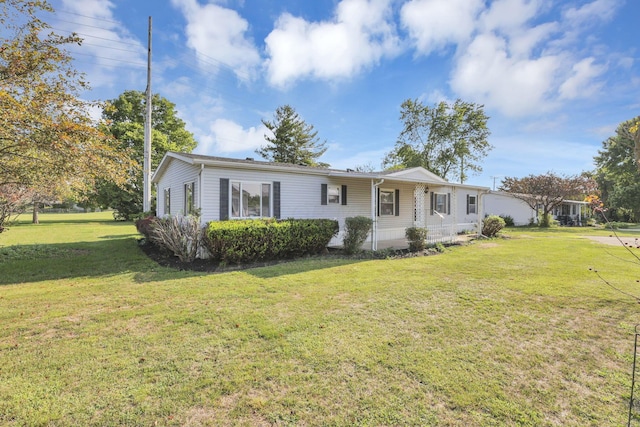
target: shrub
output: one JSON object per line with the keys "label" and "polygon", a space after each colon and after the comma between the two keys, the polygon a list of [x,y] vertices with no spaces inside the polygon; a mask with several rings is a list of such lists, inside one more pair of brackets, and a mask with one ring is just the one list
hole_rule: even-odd
{"label": "shrub", "polygon": [[409,248],[411,252],[416,252],[423,251],[426,247],[426,241],[428,230],[422,227],[410,227],[406,229],[405,234],[406,237],[409,241]]}
{"label": "shrub", "polygon": [[442,242],[438,242],[433,245],[433,247],[434,251],[438,253],[444,253],[446,249],[445,248],[444,244]]}
{"label": "shrub", "polygon": [[349,217],[345,219],[345,231],[343,241],[343,245],[344,251],[348,254],[352,254],[358,252],[365,241],[372,227],[373,219],[363,216],[358,216],[354,217]]}
{"label": "shrub", "polygon": [[152,232],[152,227],[153,223],[156,219],[156,217],[152,215],[139,219],[134,223],[138,232],[144,236],[147,241],[150,241],[150,236]]}
{"label": "shrub", "polygon": [[515,224],[513,217],[512,217],[509,215],[500,215],[500,217],[504,220],[505,224],[505,226],[509,227],[513,227]]}
{"label": "shrub", "polygon": [[309,254],[314,254],[323,251],[331,239],[338,231],[338,222],[334,220],[322,219],[289,219],[278,221],[271,219],[257,219],[253,220],[213,221],[206,224],[205,243],[212,257],[217,260],[232,263],[242,263],[276,259],[282,259]]}
{"label": "shrub", "polygon": [[498,216],[494,215],[490,215],[483,220],[482,235],[489,237],[494,237],[505,227],[505,223],[504,219]]}
{"label": "shrub", "polygon": [[201,251],[204,249],[203,242],[203,232],[201,227],[199,218],[194,216],[184,216],[178,215],[161,218],[157,218],[151,222],[151,231],[149,235],[152,242],[171,252],[183,262],[193,262]]}

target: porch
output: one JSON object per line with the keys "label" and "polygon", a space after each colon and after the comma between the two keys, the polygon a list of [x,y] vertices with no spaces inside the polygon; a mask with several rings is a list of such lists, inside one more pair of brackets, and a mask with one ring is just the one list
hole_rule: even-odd
{"label": "porch", "polygon": [[[429,246],[438,243],[454,243],[465,240],[468,233],[477,233],[477,223],[460,223],[458,224],[428,225],[425,227],[428,231],[426,241]],[[410,246],[405,236],[405,229],[384,229],[378,231],[377,249],[386,249],[390,248],[399,249],[405,249]],[[363,244],[363,249],[371,250],[371,241],[369,240]]]}
{"label": "porch", "polygon": [[[457,224],[433,225],[426,225],[428,231],[426,241],[428,245],[439,243],[454,243],[466,240],[467,236],[478,232],[476,223],[461,223]],[[378,230],[377,250],[393,248],[396,249],[407,249],[409,244],[405,236],[405,228],[395,228],[393,229],[386,229]],[[344,234],[341,232],[338,237],[331,242],[329,247],[339,248]],[[362,246],[363,250],[372,250],[371,234]]]}

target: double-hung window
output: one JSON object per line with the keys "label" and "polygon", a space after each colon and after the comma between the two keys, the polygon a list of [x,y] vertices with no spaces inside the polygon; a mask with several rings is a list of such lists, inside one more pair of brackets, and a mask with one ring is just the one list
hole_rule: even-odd
{"label": "double-hung window", "polygon": [[388,215],[395,215],[395,203],[396,205],[395,195],[396,195],[394,190],[380,189],[379,196],[379,212],[381,216]]}
{"label": "double-hung window", "polygon": [[194,197],[195,189],[195,182],[184,183],[184,215],[192,215],[195,211],[195,201]]}
{"label": "double-hung window", "polygon": [[341,186],[331,185],[330,184],[327,188],[327,198],[328,204],[340,204]]}
{"label": "double-hung window", "polygon": [[467,198],[467,214],[476,214],[477,212],[477,200],[476,196],[472,195],[468,195]]}
{"label": "double-hung window", "polygon": [[246,218],[271,217],[271,184],[269,183],[231,181],[231,218]]}
{"label": "double-hung window", "polygon": [[450,195],[446,193],[437,193],[433,192],[435,193],[431,193],[431,214],[438,214],[442,215],[449,214],[450,208]]}
{"label": "double-hung window", "polygon": [[164,209],[163,213],[166,215],[170,215],[171,213],[170,206],[170,193],[171,188],[164,188],[163,195]]}

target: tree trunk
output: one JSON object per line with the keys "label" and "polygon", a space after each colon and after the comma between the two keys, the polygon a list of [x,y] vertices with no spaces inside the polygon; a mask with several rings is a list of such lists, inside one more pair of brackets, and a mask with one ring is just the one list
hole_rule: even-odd
{"label": "tree trunk", "polygon": [[35,224],[39,224],[39,204],[38,202],[34,202],[33,206],[33,210],[32,223]]}

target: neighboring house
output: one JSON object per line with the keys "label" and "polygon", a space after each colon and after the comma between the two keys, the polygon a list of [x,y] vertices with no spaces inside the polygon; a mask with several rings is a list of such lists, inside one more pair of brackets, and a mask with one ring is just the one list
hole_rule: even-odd
{"label": "neighboring house", "polygon": [[414,226],[429,228],[428,238],[430,242],[455,240],[461,231],[478,231],[483,217],[482,196],[488,192],[489,188],[450,183],[421,167],[389,172],[367,173],[260,161],[235,159],[171,152],[167,152],[151,179],[157,188],[157,216],[200,213],[202,222],[248,218],[272,217],[279,218],[325,218],[339,220],[340,233],[329,245],[341,245],[346,217],[365,216],[373,219],[373,229],[368,239],[370,247],[375,250],[382,241],[384,246],[406,247],[405,229]]}
{"label": "neighboring house", "polygon": [[[512,217],[516,226],[521,226],[531,224],[538,223],[538,212],[530,207],[527,203],[515,197],[511,193],[496,191],[490,191],[484,198],[485,215],[491,215],[508,216]],[[583,201],[564,200],[562,204],[554,209],[552,213],[553,218],[558,221],[562,225],[585,225],[587,214],[587,203]]]}
{"label": "neighboring house", "polygon": [[496,215],[504,217],[509,215],[514,221],[514,225],[518,226],[522,226],[537,222],[537,212],[533,209],[525,202],[515,197],[510,193],[498,191],[490,191],[484,198],[485,216],[492,215]]}

